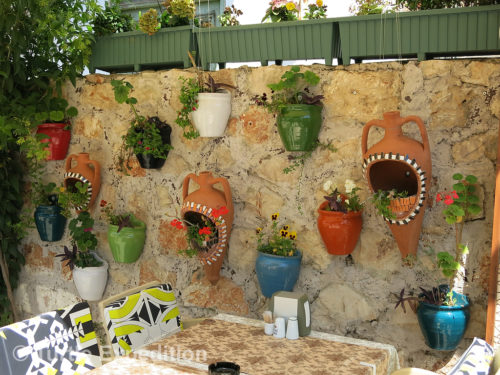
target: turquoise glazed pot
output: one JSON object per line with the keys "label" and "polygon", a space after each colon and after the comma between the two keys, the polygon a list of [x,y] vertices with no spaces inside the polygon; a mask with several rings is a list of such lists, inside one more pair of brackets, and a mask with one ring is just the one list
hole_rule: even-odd
{"label": "turquoise glazed pot", "polygon": [[302,104],[295,104],[285,106],[277,118],[278,131],[282,141],[287,151],[309,151],[313,149],[317,140],[321,126],[322,120],[321,114],[322,110],[322,106]]}
{"label": "turquoise glazed pot", "polygon": [[258,252],[258,256],[256,262],[256,271],[262,294],[269,299],[276,291],[292,291],[299,275],[302,256],[301,252],[297,250],[297,255],[291,257],[279,256]]}
{"label": "turquoise glazed pot", "polygon": [[145,223],[139,220],[132,215],[131,216],[131,220],[134,225],[134,228],[124,227],[117,233],[118,227],[117,225],[109,225],[107,236],[110,247],[115,261],[121,263],[133,263],[140,257],[145,243],[145,235],[146,227]]}
{"label": "turquoise glazed pot", "polygon": [[49,205],[47,206],[38,206],[35,211],[34,215],[36,226],[40,236],[40,239],[43,241],[53,242],[61,240],[62,236],[63,236],[66,223],[66,219],[61,213],[61,207],[54,205]]}
{"label": "turquoise glazed pot", "polygon": [[419,305],[417,313],[419,324],[426,343],[431,348],[437,350],[448,351],[455,350],[463,337],[470,317],[469,304],[468,298],[464,295],[453,292],[453,298],[457,300],[455,306],[440,306],[422,302]]}

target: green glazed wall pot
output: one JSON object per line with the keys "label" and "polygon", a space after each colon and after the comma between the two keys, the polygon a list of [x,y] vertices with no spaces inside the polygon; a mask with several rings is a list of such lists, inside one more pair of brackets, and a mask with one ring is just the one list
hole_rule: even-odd
{"label": "green glazed wall pot", "polygon": [[139,220],[132,215],[131,220],[135,227],[131,228],[126,227],[122,228],[120,232],[118,232],[118,225],[109,225],[107,236],[110,247],[115,261],[121,263],[133,263],[140,257],[145,243],[145,235],[146,227],[145,223]]}
{"label": "green glazed wall pot", "polygon": [[283,108],[277,119],[277,124],[280,137],[287,151],[309,151],[313,149],[317,140],[321,126],[322,120],[321,114],[322,110],[322,106],[302,104],[292,104]]}

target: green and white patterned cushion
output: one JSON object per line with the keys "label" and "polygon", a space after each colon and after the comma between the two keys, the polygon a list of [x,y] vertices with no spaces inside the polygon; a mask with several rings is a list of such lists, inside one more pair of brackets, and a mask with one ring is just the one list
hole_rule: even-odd
{"label": "green and white patterned cushion", "polygon": [[488,375],[494,352],[493,348],[485,341],[478,338],[474,338],[473,342],[451,370],[448,375]]}

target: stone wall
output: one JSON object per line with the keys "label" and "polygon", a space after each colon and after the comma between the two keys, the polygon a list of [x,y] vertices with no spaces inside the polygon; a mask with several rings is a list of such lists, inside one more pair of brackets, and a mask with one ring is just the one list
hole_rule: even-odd
{"label": "stone wall", "polygon": [[[323,198],[322,186],[325,179],[333,179],[340,187],[346,178],[352,179],[363,188],[362,197],[367,198],[368,188],[362,174],[361,135],[364,124],[388,111],[399,110],[403,116],[418,115],[426,123],[431,146],[433,169],[431,195],[451,187],[453,172],[474,173],[481,183],[484,209],[479,219],[466,223],[463,237],[469,244],[466,291],[472,299],[472,317],[466,337],[484,337],[491,234],[496,148],[500,109],[500,60],[443,60],[425,62],[360,64],[334,67],[315,65],[310,68],[321,76],[321,84],[314,91],[325,95],[320,142],[331,141],[338,151],[316,150],[306,162],[302,177],[300,170],[287,175],[281,172],[290,163],[278,135],[274,117],[252,103],[252,96],[268,91],[265,84],[277,81],[287,67],[276,66],[222,70],[213,74],[216,79],[237,86],[232,100],[232,115],[224,138],[185,140],[175,123],[180,85],[179,76],[195,76],[193,71],[175,70],[113,76],[90,75],[78,81],[76,89],[69,84],[65,88],[65,97],[80,110],[73,124],[70,153],[87,152],[102,164],[102,187],[97,201],[104,199],[120,209],[133,212],[147,224],[147,241],[141,258],[132,265],[114,263],[106,238],[106,223],[98,220],[99,253],[111,264],[105,297],[155,279],[171,283],[176,290],[182,313],[188,316],[204,316],[221,312],[260,318],[266,302],[259,290],[254,265],[256,257],[255,231],[275,211],[297,230],[299,246],[304,255],[300,276],[296,289],[307,293],[312,305],[313,329],[392,344],[398,348],[402,364],[438,369],[446,365],[453,355],[426,349],[415,314],[394,310],[395,294],[403,288],[431,287],[441,280],[430,248],[453,251],[454,232],[441,215],[442,207],[434,206],[426,210],[417,261],[413,264],[404,263],[387,225],[370,204],[365,208],[363,232],[352,256],[328,256],[316,227],[317,209]],[[168,223],[180,210],[183,178],[189,173],[206,170],[229,179],[235,206],[234,227],[219,283],[214,287],[204,279],[203,270],[197,259],[188,259],[176,254],[185,244],[184,237]],[[142,115],[158,116],[173,126],[173,149],[161,170],[142,170],[136,164],[130,176],[118,173],[114,162],[121,140],[133,116],[127,105],[115,103],[110,83],[111,78],[124,78],[133,84],[138,109]],[[79,301],[70,272],[62,269],[56,255],[69,240],[68,234],[58,243],[42,243],[34,229],[24,243],[26,263],[16,295],[21,309],[26,316]],[[47,180],[62,182],[64,161],[49,162]],[[416,125],[406,125],[407,133],[419,139]],[[371,131],[370,144],[381,138],[382,131]],[[100,210],[97,203],[91,214],[98,219]],[[95,303],[92,312],[100,319]],[[466,347],[471,341],[464,340],[461,347]]]}

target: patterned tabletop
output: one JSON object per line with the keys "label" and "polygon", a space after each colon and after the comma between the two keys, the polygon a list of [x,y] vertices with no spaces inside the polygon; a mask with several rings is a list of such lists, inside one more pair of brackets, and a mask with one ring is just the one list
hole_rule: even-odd
{"label": "patterned tabletop", "polygon": [[208,364],[220,361],[229,361],[239,364],[243,373],[255,375],[299,375],[308,374],[321,375],[325,374],[348,375],[356,375],[389,374],[399,367],[396,350],[391,346],[315,332],[306,337],[302,337],[297,340],[278,339],[264,334],[262,322],[223,314],[212,319],[208,319],[189,329],[163,339],[144,348],[141,352],[145,354],[163,353],[177,358],[192,359],[199,363]]}
{"label": "patterned tabletop", "polygon": [[146,374],[167,375],[207,374],[208,364],[221,361],[235,362],[240,365],[242,374],[261,375],[302,375],[306,374],[317,375],[388,375],[400,367],[394,346],[312,331],[311,335],[294,340],[280,339],[264,335],[263,322],[246,318],[223,314],[219,314],[177,334],[164,338],[137,351],[128,356],[119,358],[89,373],[93,375],[123,374],[138,375]]}

